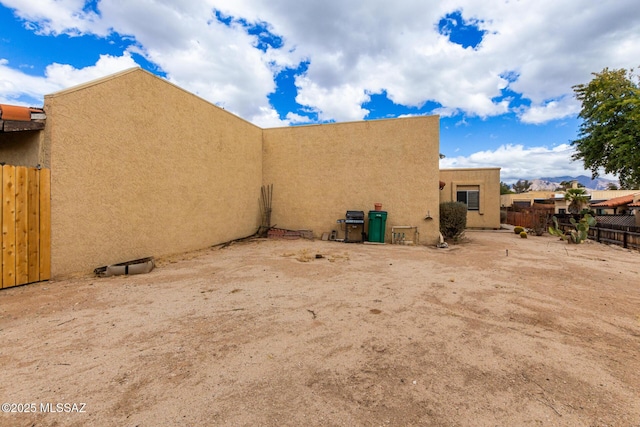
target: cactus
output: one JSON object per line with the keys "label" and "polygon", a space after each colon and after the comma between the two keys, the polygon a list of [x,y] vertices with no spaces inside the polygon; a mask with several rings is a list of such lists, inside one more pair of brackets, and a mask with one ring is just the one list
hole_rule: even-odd
{"label": "cactus", "polygon": [[570,243],[580,244],[588,239],[588,232],[589,228],[595,226],[597,222],[590,214],[585,214],[581,220],[577,221],[573,218],[570,218],[570,222],[575,228],[575,230],[571,230],[567,236],[560,228],[556,216],[553,217],[554,226],[549,226],[549,233],[560,237],[561,239],[566,240]]}
{"label": "cactus", "polygon": [[554,226],[549,226],[548,233],[559,237],[563,240],[567,240],[567,236],[565,234],[559,226],[558,221],[556,216],[553,216],[552,221],[553,219]]}
{"label": "cactus", "polygon": [[516,234],[520,234],[524,231],[526,230],[524,228],[520,226],[516,226],[514,229],[514,233]]}
{"label": "cactus", "polygon": [[527,237],[527,233],[526,231],[522,231],[520,234],[520,237],[523,238],[527,238],[528,236]]}

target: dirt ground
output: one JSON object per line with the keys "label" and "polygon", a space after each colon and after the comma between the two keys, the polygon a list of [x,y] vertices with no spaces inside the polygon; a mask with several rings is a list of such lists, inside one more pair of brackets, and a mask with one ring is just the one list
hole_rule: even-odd
{"label": "dirt ground", "polygon": [[26,413],[0,413],[1,426],[209,426],[539,426],[640,426],[640,253],[593,243],[573,246],[549,236],[522,238],[510,232],[467,232],[468,242],[445,249],[300,240],[253,240],[160,260],[156,269],[145,275],[99,278],[87,276],[0,290],[0,401]]}

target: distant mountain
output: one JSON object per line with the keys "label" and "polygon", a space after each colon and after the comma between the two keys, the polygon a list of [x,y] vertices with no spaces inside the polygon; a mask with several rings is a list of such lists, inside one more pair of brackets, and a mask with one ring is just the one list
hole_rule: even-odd
{"label": "distant mountain", "polygon": [[559,187],[561,182],[566,181],[571,181],[576,180],[588,190],[606,190],[611,183],[619,186],[618,180],[611,180],[603,178],[592,179],[587,176],[582,175],[575,177],[568,176],[554,177],[548,177],[531,180],[532,184],[531,189],[533,191],[547,190],[552,191]]}

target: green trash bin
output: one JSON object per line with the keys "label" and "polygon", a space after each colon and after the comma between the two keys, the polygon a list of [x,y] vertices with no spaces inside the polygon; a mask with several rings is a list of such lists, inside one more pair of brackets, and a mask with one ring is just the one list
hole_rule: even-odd
{"label": "green trash bin", "polygon": [[387,215],[387,211],[369,211],[368,218],[369,218],[368,233],[368,241],[371,242],[384,243],[385,235],[385,231]]}

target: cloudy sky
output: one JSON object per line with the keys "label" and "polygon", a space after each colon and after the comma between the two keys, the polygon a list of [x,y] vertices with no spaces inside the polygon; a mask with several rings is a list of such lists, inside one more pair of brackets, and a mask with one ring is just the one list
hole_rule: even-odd
{"label": "cloudy sky", "polygon": [[441,118],[441,167],[501,167],[503,181],[585,174],[581,162],[572,162],[570,141],[577,138],[579,105],[573,96],[572,85],[589,82],[592,73],[607,68],[637,68],[640,64],[640,10],[636,0],[432,0],[325,0],[321,1],[271,0],[0,0],[0,103],[43,106],[43,95],[138,65],[262,127],[377,119],[410,115],[439,114]]}

